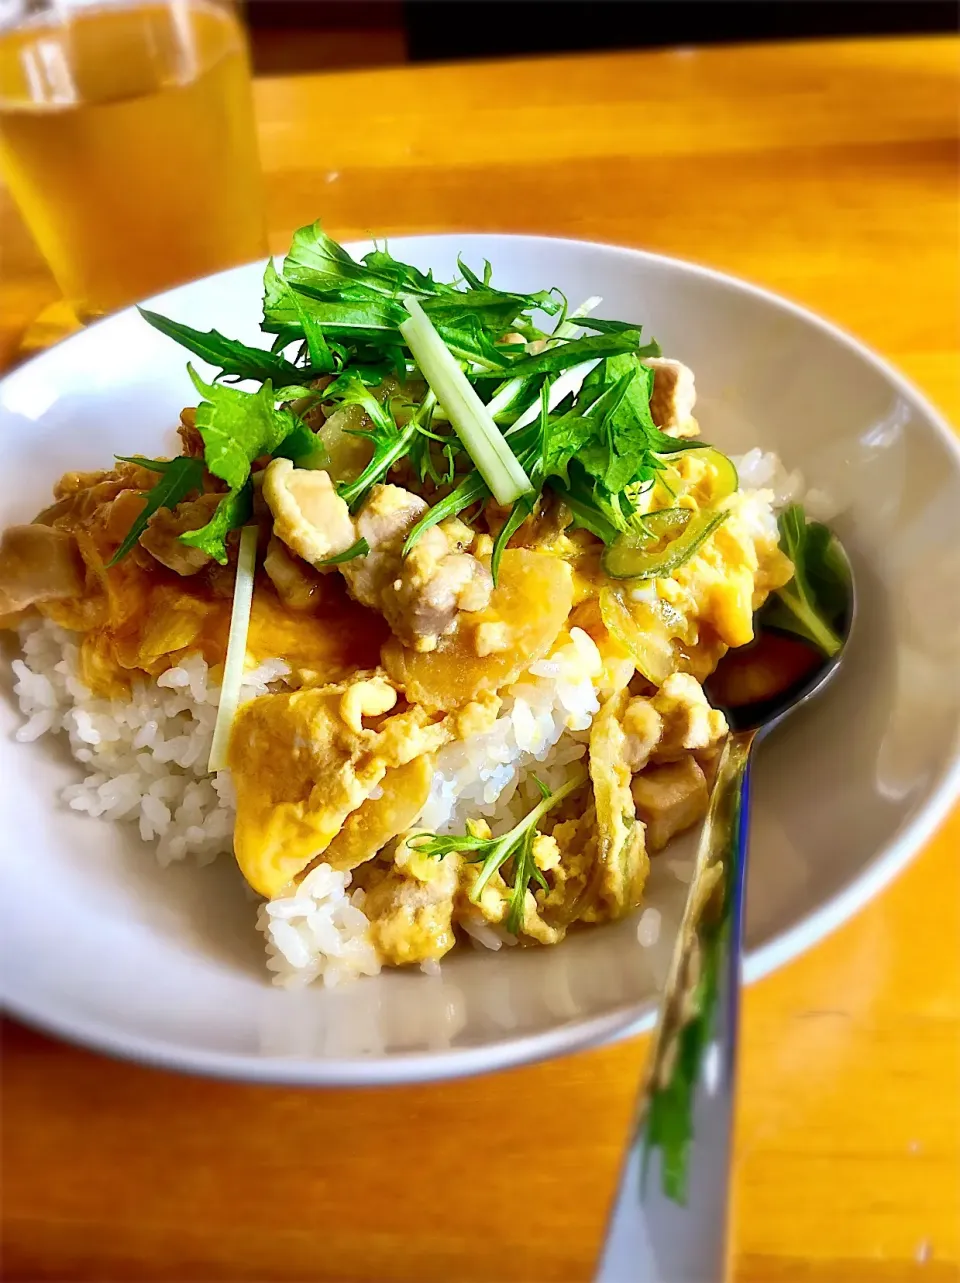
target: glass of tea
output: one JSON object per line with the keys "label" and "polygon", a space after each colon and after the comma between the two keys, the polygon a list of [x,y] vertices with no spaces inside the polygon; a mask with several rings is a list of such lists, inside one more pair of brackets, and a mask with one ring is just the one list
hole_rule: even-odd
{"label": "glass of tea", "polygon": [[106,313],[169,286],[263,255],[266,251],[261,185],[245,33],[231,0],[0,0],[0,170],[71,308],[81,321]]}

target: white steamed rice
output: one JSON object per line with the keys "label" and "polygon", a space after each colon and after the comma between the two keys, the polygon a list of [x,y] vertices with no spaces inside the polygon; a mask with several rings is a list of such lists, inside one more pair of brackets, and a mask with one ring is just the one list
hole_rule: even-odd
{"label": "white steamed rice", "polygon": [[[62,799],[71,809],[96,817],[137,824],[143,841],[153,843],[160,864],[189,858],[203,864],[231,851],[236,805],[228,770],[212,775],[206,770],[220,690],[202,656],[191,655],[155,679],[135,678],[128,698],[95,697],[80,679],[78,636],[45,620],[32,620],[20,628],[23,657],[13,662],[14,689],[26,720],[16,734],[21,743],[62,732],[86,775],[63,790]],[[416,827],[441,833],[462,831],[468,817],[484,816],[495,833],[507,831],[539,798],[534,775],[553,790],[563,784],[584,759],[590,724],[599,707],[597,688],[604,675],[600,654],[587,633],[575,628],[567,641],[505,691],[499,715],[490,730],[447,746],[438,753],[434,785]],[[266,938],[267,964],[276,984],[304,984],[319,979],[328,987],[355,976],[376,974],[380,967],[363,910],[363,891],[349,892],[350,877],[321,863],[290,893],[260,905],[256,924]],[[754,449],[735,460],[743,490],[751,490],[757,520],[769,528],[775,525],[775,509],[800,498],[804,487],[799,472],[787,473],[776,456]],[[264,663],[244,675],[243,701],[283,687],[289,667],[278,658]],[[460,923],[478,947],[497,949],[516,938],[478,918]],[[639,928],[643,944],[654,942],[660,918],[647,909]],[[829,500],[810,491],[804,501],[823,519],[829,515]]]}
{"label": "white steamed rice", "polygon": [[[220,690],[202,656],[191,655],[156,679],[135,678],[128,699],[94,696],[79,678],[79,647],[76,635],[45,620],[31,620],[20,629],[23,657],[13,662],[14,690],[27,721],[16,733],[22,743],[62,731],[86,775],[63,790],[62,799],[71,809],[97,817],[137,824],[143,841],[153,843],[161,865],[190,857],[203,864],[231,851],[236,804],[228,770],[210,774],[206,770]],[[434,786],[417,827],[437,831],[460,831],[469,815],[484,815],[496,831],[506,831],[539,797],[532,774],[554,789],[563,783],[585,755],[588,729],[599,704],[594,683],[603,673],[599,651],[586,633],[574,628],[569,641],[536,665],[506,692],[499,716],[490,731],[439,751]],[[351,976],[376,974],[380,968],[362,909],[363,891],[348,892],[350,877],[320,863],[293,892],[260,905],[256,924],[266,938],[267,966],[278,984],[304,984],[320,978],[329,987]],[[282,660],[271,660],[244,675],[243,700],[282,688],[289,668]],[[487,948],[496,949],[516,938],[479,920],[463,924],[469,936]]]}

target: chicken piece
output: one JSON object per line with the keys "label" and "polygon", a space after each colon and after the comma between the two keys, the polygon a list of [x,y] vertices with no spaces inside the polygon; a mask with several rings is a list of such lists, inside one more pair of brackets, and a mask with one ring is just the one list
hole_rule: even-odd
{"label": "chicken piece", "polygon": [[658,691],[651,696],[639,695],[631,698],[622,715],[621,726],[625,739],[623,752],[624,762],[634,774],[644,770],[650,762],[672,762],[695,750],[702,753],[711,753],[727,732],[727,725],[723,713],[711,707],[698,681],[691,674],[677,673],[668,677]]}
{"label": "chicken piece", "polygon": [[431,786],[435,760],[433,754],[426,754],[404,765],[387,771],[381,784],[379,796],[371,797],[348,816],[341,830],[323,853],[322,860],[337,870],[350,870],[371,859],[391,841],[413,825],[425,805]]}
{"label": "chicken piece", "polygon": [[357,533],[370,547],[369,554],[346,563],[341,568],[352,596],[360,602],[380,610],[401,643],[419,651],[434,651],[440,637],[455,631],[460,611],[484,610],[492,591],[492,580],[486,567],[464,550],[472,543],[473,533],[464,523],[452,518],[425,532],[405,559],[401,553],[407,536],[428,508],[424,500],[394,485],[376,485],[357,516]]}
{"label": "chicken piece", "polygon": [[482,611],[489,603],[493,588],[492,577],[488,568],[463,549],[472,544],[473,532],[465,524],[451,518],[426,531],[403,561],[396,577],[384,587],[381,600],[382,611],[394,634],[405,644],[424,652],[435,650],[440,638],[455,632],[460,612]]}
{"label": "chicken piece", "polygon": [[485,610],[470,620],[477,625],[503,622],[509,631],[509,646],[480,658],[475,649],[476,627],[463,627],[451,636],[441,637],[436,650],[422,653],[400,644],[396,638],[388,640],[382,651],[382,662],[389,675],[417,705],[446,711],[457,709],[515,681],[522,671],[550,650],[567,619],[573,601],[573,578],[570,565],[555,556],[524,549],[507,549],[502,558],[498,583]]}
{"label": "chicken piece", "polygon": [[321,581],[319,572],[301,558],[294,555],[280,539],[271,534],[263,564],[264,569],[277,591],[278,596],[285,606],[294,611],[305,611],[311,609],[320,599]]}
{"label": "chicken piece", "polygon": [[[444,723],[431,723],[423,710],[415,709],[388,719],[377,729],[354,730],[344,719],[340,708],[351,682],[290,692],[264,695],[240,707],[231,736],[229,758],[238,800],[234,843],[237,862],[251,887],[270,899],[329,847],[349,815],[364,803],[388,771],[436,750],[450,735]],[[358,672],[353,681],[367,681],[371,674]]]}
{"label": "chicken piece", "polygon": [[366,539],[370,552],[343,564],[341,570],[351,595],[362,604],[380,610],[384,590],[396,579],[402,565],[402,548],[408,534],[427,510],[427,502],[407,491],[394,485],[375,485],[357,514],[356,523],[358,537]]}
{"label": "chicken piece", "polygon": [[7,527],[0,539],[0,617],[17,615],[37,603],[73,598],[83,592],[85,580],[84,565],[75,537],[70,532],[45,525],[32,524]]}
{"label": "chicken piece", "polygon": [[690,674],[676,673],[667,678],[651,702],[663,721],[663,732],[654,752],[654,759],[660,762],[676,761],[690,750],[710,750],[729,731],[723,712],[711,707],[699,683]]}
{"label": "chicken piece", "polygon": [[452,921],[461,858],[458,852],[452,852],[439,859],[427,856],[401,843],[395,854],[393,865],[382,879],[369,887],[362,908],[370,922],[370,935],[382,961],[391,965],[401,965],[439,959],[453,947],[455,938]]}
{"label": "chicken piece", "polygon": [[197,499],[182,501],[172,509],[160,508],[149,518],[146,528],[140,536],[139,543],[153,558],[169,569],[184,577],[196,574],[214,560],[206,551],[182,542],[179,535],[197,530],[209,522],[221,499],[220,494],[201,494]]}
{"label": "chicken piece", "polygon": [[286,544],[289,549],[325,573],[335,568],[319,564],[351,547],[357,538],[347,505],[337,494],[328,473],[324,470],[296,469],[289,459],[274,458],[265,469],[262,494],[274,518],[274,534]]}
{"label": "chicken piece", "polygon": [[181,411],[180,420],[177,431],[181,441],[181,455],[193,458],[204,458],[205,444],[202,436],[196,425],[196,407],[186,407]]}
{"label": "chicken piece", "polygon": [[619,917],[639,904],[649,865],[645,849],[643,825],[635,823],[635,808],[631,790],[631,770],[627,760],[627,738],[621,723],[630,700],[629,691],[625,688],[609,698],[597,714],[591,726],[589,744],[589,764],[597,815],[598,857],[600,869],[597,898],[610,917]]}
{"label": "chicken piece", "polygon": [[647,845],[651,851],[659,851],[677,834],[698,822],[705,816],[709,799],[707,781],[703,770],[691,754],[673,762],[651,766],[634,777],[631,788],[639,817],[646,826]]}
{"label": "chicken piece", "polygon": [[655,424],[668,435],[680,438],[699,436],[699,427],[693,415],[696,398],[694,375],[690,368],[675,359],[657,357],[647,359],[645,364],[654,370],[653,388],[650,399],[650,410]]}

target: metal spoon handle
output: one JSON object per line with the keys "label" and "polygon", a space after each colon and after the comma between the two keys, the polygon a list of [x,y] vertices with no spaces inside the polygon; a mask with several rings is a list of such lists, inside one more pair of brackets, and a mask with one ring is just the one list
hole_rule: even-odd
{"label": "metal spoon handle", "polygon": [[749,763],[754,731],[730,735],[721,756],[652,1045],[632,1139],[629,1145],[597,1278],[603,1283],[715,1283],[724,1276],[744,891]]}

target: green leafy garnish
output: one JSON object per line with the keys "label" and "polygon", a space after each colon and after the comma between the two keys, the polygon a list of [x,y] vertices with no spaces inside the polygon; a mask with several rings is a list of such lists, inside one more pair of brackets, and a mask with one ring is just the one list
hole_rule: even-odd
{"label": "green leafy garnish", "polygon": [[322,468],[328,463],[329,458],[321,437],[310,429],[302,422],[298,420],[291,431],[273,451],[273,456],[288,458],[300,467],[309,469]]}
{"label": "green leafy garnish", "polygon": [[242,526],[249,520],[252,510],[252,487],[249,482],[237,491],[231,491],[221,499],[210,521],[201,528],[181,534],[180,541],[205,552],[220,564],[227,564],[228,557],[225,539],[228,533]]}
{"label": "green leafy garnish", "polygon": [[152,460],[140,457],[129,457],[117,456],[121,461],[135,464],[160,474],[160,479],[154,487],[146,493],[146,503],[107,565],[111,567],[115,565],[133,549],[146,527],[151,516],[161,508],[172,509],[191,493],[199,490],[202,484],[204,471],[202,460],[182,456],[169,460]]}
{"label": "green leafy garnish", "polygon": [[396,420],[391,404],[382,405],[357,376],[349,376],[338,382],[337,401],[338,406],[360,405],[371,425],[368,429],[352,429],[350,434],[367,438],[373,444],[373,457],[355,480],[338,488],[339,493],[353,511],[360,506],[372,486],[381,480],[389,471],[409,450],[417,431],[418,424],[415,418],[401,428]]}
{"label": "green leafy garnish", "polygon": [[367,540],[362,537],[344,551],[314,563],[317,566],[337,566],[366,555],[370,550]]}
{"label": "green leafy garnish", "polygon": [[490,496],[490,492],[485,482],[478,472],[468,473],[454,490],[430,509],[411,530],[404,544],[403,551],[405,557],[425,531],[447,519],[456,516],[470,506]]}
{"label": "green leafy garnish", "polygon": [[268,379],[290,383],[300,377],[302,372],[282,357],[225,337],[214,330],[202,332],[182,323],[177,322],[139,306],[138,312],[152,327],[171,338],[211,365],[220,367],[220,374],[261,381]]}
{"label": "green leafy garnish", "polygon": [[617,334],[574,339],[557,346],[548,348],[540,354],[521,358],[509,365],[512,377],[523,377],[536,374],[555,374],[596,357],[630,353],[642,357],[659,354],[659,347],[655,342],[641,348],[639,344],[640,327],[630,327]]}
{"label": "green leafy garnish", "polygon": [[[372,456],[360,475],[337,488],[354,512],[401,462],[425,487],[433,505],[406,540],[405,554],[427,528],[491,496],[510,512],[492,551],[494,576],[509,538],[550,488],[568,504],[576,523],[607,542],[642,531],[640,500],[677,451],[701,447],[699,442],[679,441],[656,429],[648,408],[654,375],[644,360],[660,352],[635,323],[589,317],[600,300],[593,297],[572,312],[556,289],[525,293],[495,287],[489,263],[479,272],[460,260],[458,278],[448,282],[396,259],[385,244],[356,259],[317,223],[298,229],[281,267],[265,264],[262,331],[275,337],[269,352],[145,312],[145,320],[220,369],[220,378],[258,380],[260,389],[250,392],[219,382],[207,385],[189,368],[203,402],[196,413],[207,471],[226,482],[231,492],[206,528],[190,537],[218,559],[225,554],[222,540],[243,508],[241,496],[256,458],[285,456],[301,468],[327,465],[323,428],[313,432],[304,417],[315,404],[361,407],[364,419],[349,430],[370,440]],[[374,391],[390,374],[397,389],[387,402]],[[320,374],[333,376],[322,390],[309,386]]]}
{"label": "green leafy garnish", "polygon": [[337,369],[337,359],[328,342],[321,323],[314,315],[305,299],[301,298],[288,282],[281,278],[270,259],[265,270],[264,289],[274,300],[274,307],[287,307],[292,322],[301,328],[304,345],[313,373],[326,374]]}
{"label": "green leafy garnish", "polygon": [[440,857],[457,850],[470,862],[482,862],[483,866],[470,892],[469,900],[476,904],[488,882],[509,860],[513,860],[510,906],[507,919],[508,929],[514,934],[518,933],[522,925],[526,891],[531,880],[547,890],[546,883],[533,858],[532,848],[540,820],[561,801],[587,781],[586,769],[580,769],[556,791],[551,792],[539,780],[535,781],[542,795],[540,802],[508,832],[500,837],[484,838],[471,833],[455,835],[418,834],[409,839],[408,845],[430,856]]}
{"label": "green leafy garnish", "polygon": [[836,540],[828,528],[819,522],[807,522],[802,505],[794,504],[784,510],[779,516],[780,547],[794,564],[794,577],[769,598],[761,613],[762,625],[797,635],[814,644],[830,659],[838,652],[842,644],[838,629],[842,626],[849,602],[849,571]]}
{"label": "green leafy garnish", "polygon": [[259,457],[273,453],[295,428],[296,420],[289,410],[276,408],[272,384],[268,378],[254,394],[223,384],[206,385],[189,363],[188,371],[199,394],[204,398],[197,407],[196,425],[204,441],[206,466],[213,475],[223,480],[235,491],[239,491],[249,478],[252,463]]}
{"label": "green leafy garnish", "polygon": [[506,520],[495,538],[491,557],[490,570],[494,586],[498,584],[499,568],[503,553],[506,549],[512,536],[533,511],[536,500],[532,494],[526,494],[519,497],[514,503]]}

